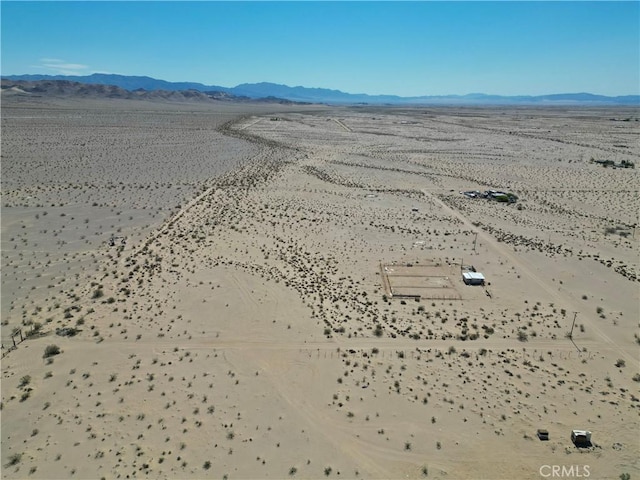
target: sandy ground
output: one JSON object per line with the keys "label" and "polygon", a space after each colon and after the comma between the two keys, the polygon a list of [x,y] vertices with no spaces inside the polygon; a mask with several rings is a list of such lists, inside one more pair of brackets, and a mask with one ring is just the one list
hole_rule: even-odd
{"label": "sandy ground", "polygon": [[[637,161],[640,155],[638,112],[630,109],[394,109],[173,104],[53,101],[4,101],[2,112],[2,478],[449,478],[497,479],[569,477],[612,478],[640,476],[638,425],[639,398],[638,191],[638,169],[604,168],[594,160]],[[398,298],[386,290],[383,266],[431,265],[457,295],[448,297],[436,288],[422,288],[422,298]],[[514,205],[466,197],[460,191],[490,189],[510,191],[520,198]],[[486,287],[463,285],[460,265],[472,265],[487,277]],[[590,429],[594,447],[578,449],[569,440],[571,429]],[[441,282],[407,275],[402,280],[409,288]],[[550,441],[538,441],[538,428],[548,429]],[[77,329],[76,336],[61,336],[63,327]],[[49,346],[57,346],[60,353],[44,358]]]}

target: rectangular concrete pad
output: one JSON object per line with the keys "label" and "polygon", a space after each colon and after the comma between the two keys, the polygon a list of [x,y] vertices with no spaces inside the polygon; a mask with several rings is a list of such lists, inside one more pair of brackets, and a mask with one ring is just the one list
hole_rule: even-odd
{"label": "rectangular concrete pad", "polygon": [[450,276],[449,266],[434,262],[420,264],[381,264],[380,268],[384,288],[387,294],[393,297],[418,297],[424,299],[461,299],[460,295],[454,286]]}

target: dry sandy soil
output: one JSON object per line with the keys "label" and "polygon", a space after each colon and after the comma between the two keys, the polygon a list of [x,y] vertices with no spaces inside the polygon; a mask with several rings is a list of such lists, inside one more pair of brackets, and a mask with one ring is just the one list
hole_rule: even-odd
{"label": "dry sandy soil", "polygon": [[[638,350],[640,343],[638,283],[638,169],[606,168],[591,160],[639,161],[639,111],[630,109],[366,108],[175,104],[2,99],[2,478],[371,478],[524,479],[551,478],[552,471],[596,479],[640,476]],[[421,289],[423,298],[399,298],[386,291],[384,264],[403,268],[403,286],[444,284],[457,294],[446,297],[435,288]],[[520,198],[514,205],[464,197],[460,191],[508,190]],[[460,265],[472,265],[487,277],[486,287],[463,285]],[[570,442],[571,429],[590,429],[594,446],[579,449]],[[549,430],[548,442],[535,437],[539,427]]]}

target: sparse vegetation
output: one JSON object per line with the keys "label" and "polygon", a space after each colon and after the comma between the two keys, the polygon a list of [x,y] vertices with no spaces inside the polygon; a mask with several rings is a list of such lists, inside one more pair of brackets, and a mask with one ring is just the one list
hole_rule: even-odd
{"label": "sparse vegetation", "polygon": [[377,337],[381,337],[383,334],[383,329],[381,325],[380,324],[376,324],[374,331],[374,335]]}
{"label": "sparse vegetation", "polygon": [[92,297],[92,299],[99,299],[103,297],[104,295],[104,290],[103,292],[102,288],[98,288],[93,292]]}
{"label": "sparse vegetation", "polygon": [[26,375],[22,377],[21,378],[18,385],[19,388],[22,388],[28,385],[31,381],[31,377],[30,375]]}
{"label": "sparse vegetation", "polygon": [[[237,137],[222,138],[214,125],[222,115],[180,115],[180,140],[162,128],[175,117],[162,106],[162,113],[140,122],[134,113],[122,121],[110,111],[68,124],[109,125],[77,136],[63,154],[93,175],[86,182],[73,178],[49,187],[6,190],[7,211],[19,226],[3,237],[3,276],[19,288],[7,290],[5,330],[38,331],[39,320],[47,331],[7,352],[3,381],[3,413],[23,422],[4,457],[22,447],[25,457],[10,476],[26,476],[30,466],[52,462],[56,472],[128,477],[211,476],[252,474],[274,477],[352,477],[368,445],[398,454],[397,476],[421,477],[444,475],[468,442],[455,436],[464,429],[480,445],[511,440],[549,454],[569,443],[566,435],[553,433],[550,443],[533,442],[532,426],[589,428],[633,422],[640,374],[616,357],[597,331],[609,331],[616,342],[635,330],[634,341],[640,345],[640,330],[629,294],[636,284],[634,208],[638,200],[629,173],[589,168],[581,157],[594,150],[632,159],[637,149],[611,146],[610,141],[631,144],[630,125],[618,124],[619,134],[609,135],[600,110],[596,121],[582,122],[591,112],[565,118],[560,108],[551,119],[532,108],[501,116],[498,124],[490,124],[492,114],[420,113],[414,125],[410,108],[388,118],[368,107],[349,116],[350,135],[333,121],[326,121],[336,145],[325,143],[323,114],[285,113],[287,122],[267,124],[245,116]],[[496,181],[496,188],[523,188],[517,206],[464,199],[454,189],[466,182],[483,185]],[[294,410],[306,408],[350,443],[352,457],[323,447]],[[633,433],[623,427],[615,436],[626,451],[614,453],[602,431],[603,450],[589,455],[594,464],[628,457]],[[72,455],[58,463],[55,429],[72,431],[81,460]],[[484,288],[464,287],[459,271],[471,262],[489,277]],[[245,166],[216,177],[207,168],[230,157],[243,163],[245,150],[256,158]],[[365,477],[397,472],[374,457],[358,475]],[[56,366],[24,361],[55,341],[62,345],[44,353]],[[385,280],[379,269],[409,260],[409,272],[397,270]],[[90,143],[102,135],[109,138],[96,163]],[[126,247],[107,243],[120,229],[130,236]],[[484,448],[487,465],[504,455],[503,448]],[[504,478],[520,474],[523,466],[503,461]],[[564,137],[565,124],[579,123],[579,134]],[[47,217],[33,204],[44,200],[53,209]],[[513,164],[519,175],[503,177],[504,166]],[[57,120],[33,121],[51,132]],[[398,287],[421,292],[422,297],[403,296]],[[574,337],[575,345],[561,337],[575,324]],[[148,138],[161,139],[158,148],[145,149]],[[6,158],[28,158],[20,152],[13,146]],[[571,323],[577,306],[585,324]],[[418,428],[424,420],[433,424],[426,434]],[[198,154],[197,168],[183,154]],[[598,285],[581,274],[594,271]],[[534,147],[534,155],[521,155],[524,147]],[[136,128],[135,138],[119,129]],[[583,463],[571,455],[565,463]],[[450,281],[455,288],[435,288]],[[370,200],[362,192],[376,189]],[[82,372],[66,374],[74,366]]]}
{"label": "sparse vegetation", "polygon": [[16,465],[21,462],[22,457],[22,453],[13,453],[15,454],[11,454],[8,458],[7,466],[12,466]]}
{"label": "sparse vegetation", "polygon": [[47,358],[60,354],[61,352],[60,348],[56,345],[52,344],[53,345],[48,345],[45,349],[43,357]]}

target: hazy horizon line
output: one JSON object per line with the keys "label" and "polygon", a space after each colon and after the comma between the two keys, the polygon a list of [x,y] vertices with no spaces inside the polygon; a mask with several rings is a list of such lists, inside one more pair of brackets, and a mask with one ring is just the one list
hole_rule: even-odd
{"label": "hazy horizon line", "polygon": [[613,98],[620,97],[627,97],[640,96],[640,92],[623,94],[609,95],[585,91],[568,91],[536,94],[532,93],[507,94],[501,93],[490,93],[478,91],[473,91],[465,93],[426,93],[418,95],[409,95],[405,96],[393,93],[379,93],[375,94],[359,92],[349,92],[338,88],[298,85],[293,85],[265,80],[256,82],[243,82],[234,86],[214,85],[192,80],[167,80],[144,74],[139,74],[131,75],[111,72],[99,71],[85,74],[71,73],[59,73],[55,74],[47,73],[37,73],[1,74],[0,78],[31,76],[58,77],[89,77],[95,75],[106,75],[126,77],[133,77],[148,78],[153,80],[171,83],[194,83],[202,85],[206,87],[220,87],[229,89],[233,89],[245,85],[254,85],[265,84],[276,85],[294,89],[299,88],[334,91],[350,95],[357,95],[373,97],[380,96],[391,96],[401,98],[440,97],[446,97],[457,96],[461,97],[475,95],[509,97],[541,97],[553,95],[576,95],[583,94]]}

